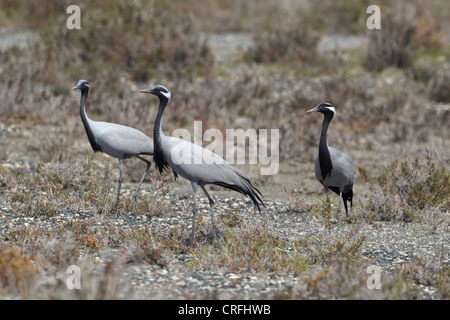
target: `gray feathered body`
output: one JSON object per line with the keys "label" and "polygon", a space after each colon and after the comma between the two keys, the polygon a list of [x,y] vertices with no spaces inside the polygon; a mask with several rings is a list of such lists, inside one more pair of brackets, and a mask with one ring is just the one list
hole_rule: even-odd
{"label": "gray feathered body", "polygon": [[333,168],[330,173],[323,180],[322,176],[319,161],[319,155],[316,159],[315,164],[315,175],[319,182],[323,185],[326,190],[331,187],[339,188],[340,186],[344,186],[344,192],[348,190],[353,185],[354,181],[354,167],[353,162],[349,156],[341,151],[331,147],[328,147],[332,163]]}
{"label": "gray feathered body", "polygon": [[105,122],[100,122],[89,120],[90,127],[94,136],[95,143],[100,149],[99,151],[104,152],[113,157],[126,159],[138,155],[153,155],[153,139],[152,139],[137,129],[118,124]]}
{"label": "gray feathered body", "polygon": [[89,91],[89,86],[86,80],[80,80],[76,88],[80,89],[82,94],[80,102],[80,115],[90,144],[94,152],[104,152],[111,156],[121,159],[129,158],[133,156],[144,155],[153,155],[154,151],[153,140],[149,137],[140,131],[131,127],[113,123],[92,120],[86,115],[85,106]]}
{"label": "gray feathered body", "polygon": [[237,191],[251,198],[258,210],[260,210],[259,204],[263,204],[261,199],[259,190],[255,187],[250,177],[238,169],[230,165],[221,157],[209,150],[181,139],[177,138],[160,135],[162,150],[165,160],[176,174],[188,180],[193,181],[202,186],[209,184],[213,184]]}

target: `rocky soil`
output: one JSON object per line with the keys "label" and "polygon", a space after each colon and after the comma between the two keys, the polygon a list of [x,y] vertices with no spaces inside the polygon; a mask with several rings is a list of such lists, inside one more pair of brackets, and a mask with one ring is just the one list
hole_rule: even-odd
{"label": "rocky soil", "polygon": [[[414,223],[383,222],[371,223],[364,222],[333,224],[329,229],[315,216],[310,214],[291,212],[285,195],[282,191],[282,187],[290,187],[294,179],[300,179],[307,192],[303,201],[308,202],[319,201],[317,194],[321,195],[321,188],[315,180],[312,170],[313,163],[301,163],[294,161],[285,161],[280,166],[279,174],[262,187],[266,206],[261,213],[255,211],[248,200],[228,191],[216,190],[210,192],[216,201],[216,212],[218,216],[231,209],[236,209],[244,224],[259,225],[287,240],[312,237],[318,234],[345,235],[355,229],[365,237],[362,252],[367,264],[379,266],[383,274],[392,274],[406,263],[418,257],[426,257],[431,260],[441,253],[439,260],[448,265],[450,261],[449,238],[448,225],[440,225],[437,229]],[[123,298],[156,299],[197,299],[201,298],[236,299],[272,299],[282,297],[288,292],[302,291],[305,276],[297,277],[286,273],[232,272],[225,270],[193,270],[188,267],[193,258],[192,254],[172,254],[164,257],[163,265],[144,263],[133,263],[121,270],[121,282],[125,289]],[[185,207],[189,207],[191,190],[189,183],[181,181],[171,182],[171,189],[164,199],[170,209],[160,215],[151,217],[144,214],[120,214],[117,218],[84,212],[61,210],[49,217],[39,217],[16,215],[12,209],[12,203],[0,198],[0,239],[9,232],[23,228],[42,228],[50,230],[56,226],[72,220],[87,222],[95,228],[113,224],[122,229],[145,227],[167,233],[171,228],[178,227],[189,230],[191,223],[191,214]],[[225,63],[241,52],[246,51],[252,44],[248,34],[227,34],[225,35],[204,35],[215,53],[219,63]],[[365,40],[359,38],[345,39],[329,37],[320,42],[321,50],[332,50],[336,46],[351,46],[365,45]],[[1,50],[15,43],[25,45],[31,35],[27,33],[9,33],[8,40],[2,41],[6,34],[2,31],[0,35]],[[114,248],[108,248],[95,253],[99,268],[114,260],[121,260]],[[436,289],[424,281],[420,286],[420,297],[427,299],[437,298]],[[204,196],[199,192],[200,209],[203,222],[209,223],[209,206]],[[360,190],[356,190],[356,200],[353,214],[358,215],[361,207],[361,194],[367,194],[367,188],[359,181]],[[15,133],[0,123],[0,137],[7,138]],[[124,184],[122,197],[131,197],[134,185]],[[145,191],[147,187],[144,183],[141,196],[150,196]],[[51,274],[47,280],[43,277],[42,281],[51,281]],[[205,237],[205,234],[197,234],[196,237]],[[24,164],[19,161],[17,165]]]}

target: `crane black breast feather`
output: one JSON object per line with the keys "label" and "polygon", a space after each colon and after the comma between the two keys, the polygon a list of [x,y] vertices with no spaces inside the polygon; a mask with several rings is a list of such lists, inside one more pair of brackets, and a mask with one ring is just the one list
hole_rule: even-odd
{"label": "crane black breast feather", "polygon": [[[154,143],[154,159],[155,165],[158,169],[160,173],[161,173],[169,168],[169,165],[165,158],[161,148],[160,148],[159,144]],[[172,169],[175,181],[178,177],[178,174],[174,171]]]}
{"label": "crane black breast feather", "polygon": [[100,145],[96,143],[95,137],[90,127],[86,125],[85,126],[85,127],[89,142],[94,152],[103,152],[103,151]]}
{"label": "crane black breast feather", "polygon": [[321,147],[319,151],[319,159],[320,169],[322,177],[323,182],[327,176],[331,175],[331,174],[333,167],[328,147],[323,148]]}

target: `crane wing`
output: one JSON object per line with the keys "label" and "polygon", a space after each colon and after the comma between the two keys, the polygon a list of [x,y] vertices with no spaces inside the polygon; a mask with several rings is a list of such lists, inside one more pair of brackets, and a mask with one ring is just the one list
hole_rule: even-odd
{"label": "crane wing", "polygon": [[[354,167],[353,162],[349,156],[341,151],[331,147],[327,147],[329,148],[330,155],[332,162],[333,168],[329,176],[325,180],[325,184],[328,186],[333,186],[337,187],[342,186],[353,184],[354,180]],[[324,183],[320,170],[319,157],[317,157],[315,163],[315,175],[319,182]]]}
{"label": "crane wing", "polygon": [[191,181],[196,181],[199,185],[214,184],[234,190],[250,197],[259,209],[259,203],[263,204],[260,198],[261,194],[254,184],[250,177],[238,169],[230,165],[221,157],[209,150],[181,139],[172,137],[164,137],[164,156],[174,172],[183,177]]}
{"label": "crane wing", "polygon": [[336,170],[340,175],[345,176],[347,180],[344,184],[344,185],[353,184],[354,180],[354,165],[352,159],[345,153],[341,152],[341,151],[331,147],[329,147],[331,157],[333,165],[333,170]]}
{"label": "crane wing", "polygon": [[117,124],[105,122],[93,122],[91,125],[97,144],[100,145],[103,151],[108,154],[117,157],[124,157],[143,154],[149,155],[153,155],[153,140],[142,132],[136,129],[129,127]]}

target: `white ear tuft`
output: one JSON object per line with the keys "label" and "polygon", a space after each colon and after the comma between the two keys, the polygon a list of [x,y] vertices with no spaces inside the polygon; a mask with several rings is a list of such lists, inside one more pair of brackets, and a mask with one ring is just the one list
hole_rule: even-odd
{"label": "white ear tuft", "polygon": [[161,92],[170,102],[171,97],[171,93],[169,92],[165,92],[161,91]]}
{"label": "white ear tuft", "polygon": [[334,107],[332,106],[328,107],[325,107],[330,110],[335,114],[333,115],[336,115],[336,111]]}

